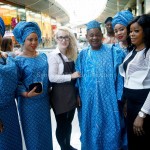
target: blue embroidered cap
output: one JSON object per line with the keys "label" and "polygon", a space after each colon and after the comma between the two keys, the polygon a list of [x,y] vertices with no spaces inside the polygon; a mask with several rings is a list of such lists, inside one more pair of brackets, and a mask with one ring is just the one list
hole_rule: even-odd
{"label": "blue embroidered cap", "polygon": [[116,24],[120,24],[126,27],[127,27],[127,25],[131,22],[133,18],[133,14],[128,10],[125,10],[118,12],[114,17],[112,21],[112,24],[113,28],[114,28]]}
{"label": "blue embroidered cap", "polygon": [[38,41],[40,44],[41,40],[41,31],[37,23],[35,22],[28,22],[22,21],[18,23],[15,27],[13,31],[13,33],[15,37],[15,38],[19,44],[23,44],[25,40],[27,37],[28,36],[32,33],[36,33],[38,36]]}
{"label": "blue embroidered cap", "polygon": [[3,37],[5,33],[5,25],[3,20],[0,16],[0,33],[2,36]]}
{"label": "blue embroidered cap", "polygon": [[100,23],[95,20],[91,21],[90,22],[86,24],[87,28],[87,30],[94,29],[92,28],[97,28],[102,29],[100,27]]}

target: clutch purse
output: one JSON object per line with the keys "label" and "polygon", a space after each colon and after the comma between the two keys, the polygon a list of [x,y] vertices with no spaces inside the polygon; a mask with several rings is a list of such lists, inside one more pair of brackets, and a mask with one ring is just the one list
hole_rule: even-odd
{"label": "clutch purse", "polygon": [[35,92],[37,93],[41,93],[43,89],[42,83],[38,82],[37,83],[33,83],[29,85],[29,91],[31,91],[36,85],[36,89]]}

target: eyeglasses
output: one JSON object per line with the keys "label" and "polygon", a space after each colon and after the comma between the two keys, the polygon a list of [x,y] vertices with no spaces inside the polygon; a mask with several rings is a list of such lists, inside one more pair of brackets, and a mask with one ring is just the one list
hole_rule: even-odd
{"label": "eyeglasses", "polygon": [[64,41],[69,41],[69,37],[68,36],[62,37],[64,36],[60,36],[56,38],[60,41],[66,40]]}

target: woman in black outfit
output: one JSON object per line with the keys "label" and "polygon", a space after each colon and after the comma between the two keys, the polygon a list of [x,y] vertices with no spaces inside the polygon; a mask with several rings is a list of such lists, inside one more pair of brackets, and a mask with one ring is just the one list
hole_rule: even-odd
{"label": "woman in black outfit", "polygon": [[70,143],[71,133],[72,129],[72,125],[71,124],[74,116],[76,105],[77,107],[77,95],[75,85],[75,79],[81,76],[80,75],[77,71],[76,73],[75,70],[74,62],[76,58],[77,54],[77,43],[74,34],[67,28],[61,27],[63,28],[58,29],[57,33],[56,34],[55,39],[58,45],[57,49],[56,49],[53,54],[52,52],[48,58],[49,68],[49,78],[52,83],[51,103],[54,111],[57,124],[56,133],[56,137],[59,144],[61,148],[61,150],[77,150],[71,146]]}
{"label": "woman in black outfit", "polygon": [[128,145],[128,150],[147,150],[147,147],[149,147],[150,133],[150,44],[149,40],[150,36],[150,15],[147,15],[143,14],[145,15],[135,17],[128,27],[130,31],[131,44],[132,43],[134,47],[134,48],[126,57],[123,63],[120,67],[120,73],[124,78],[124,91],[123,96],[126,98],[127,102],[127,123]]}

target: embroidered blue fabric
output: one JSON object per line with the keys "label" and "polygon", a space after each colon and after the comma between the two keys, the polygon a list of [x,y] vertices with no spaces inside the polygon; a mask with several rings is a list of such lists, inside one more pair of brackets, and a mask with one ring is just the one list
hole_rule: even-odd
{"label": "embroidered blue fabric", "polygon": [[19,123],[17,110],[15,100],[16,90],[18,83],[17,68],[14,59],[10,57],[9,56],[6,60],[6,65],[4,65],[0,64],[0,119],[2,122],[4,126],[4,129],[2,133],[0,133],[0,150],[22,150],[22,144],[21,133]]}
{"label": "embroidered blue fabric", "polygon": [[30,58],[22,56],[18,56],[16,57],[16,61],[18,68],[20,76],[19,78],[20,80],[20,84],[18,88],[18,94],[20,94],[25,91],[28,91],[28,88],[30,84],[38,82],[41,82],[43,86],[43,91],[40,95],[29,98],[24,97],[20,95],[18,98],[18,107],[23,131],[25,142],[27,149],[32,150],[38,150],[36,149],[43,150],[51,150],[53,149],[52,140],[51,121],[50,110],[49,97],[48,90],[49,86],[48,73],[48,67],[47,58],[46,54],[42,53],[37,56],[38,57]]}
{"label": "embroidered blue fabric", "polygon": [[123,87],[123,79],[118,73],[118,67],[122,62],[124,58],[123,52],[119,49],[118,49],[111,45],[107,45],[103,44],[100,50],[93,50],[89,47],[81,51],[76,62],[76,70],[80,72],[82,77],[77,80],[77,86],[79,89],[79,93],[81,100],[81,106],[78,110],[79,124],[81,132],[81,138],[80,136],[81,144],[81,150],[90,150],[94,148],[94,150],[116,150],[120,148],[122,143],[121,142],[121,132],[120,113],[118,107],[118,100],[121,100],[122,93]]}

